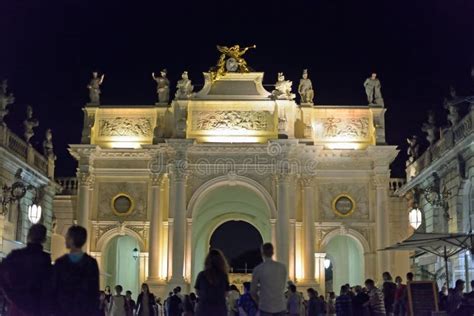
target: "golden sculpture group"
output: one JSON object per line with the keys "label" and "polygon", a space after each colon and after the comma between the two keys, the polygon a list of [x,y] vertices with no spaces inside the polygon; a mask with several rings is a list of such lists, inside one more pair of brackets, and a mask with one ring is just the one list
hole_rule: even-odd
{"label": "golden sculpture group", "polygon": [[226,65],[227,60],[232,59],[236,64],[236,71],[244,73],[252,71],[248,66],[246,61],[242,57],[248,50],[252,48],[256,48],[256,45],[250,46],[241,49],[239,45],[235,45],[230,47],[217,45],[217,49],[221,54],[216,66],[210,71],[212,75],[213,80],[218,78],[222,76],[227,72]]}

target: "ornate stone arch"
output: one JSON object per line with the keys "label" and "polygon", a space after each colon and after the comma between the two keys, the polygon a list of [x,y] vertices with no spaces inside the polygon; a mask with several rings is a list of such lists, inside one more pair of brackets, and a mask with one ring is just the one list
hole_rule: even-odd
{"label": "ornate stone arch", "polygon": [[228,174],[228,175],[216,177],[202,184],[193,194],[188,204],[187,211],[187,217],[192,218],[199,201],[202,198],[208,193],[219,187],[226,186],[242,186],[249,189],[258,195],[265,203],[269,212],[269,218],[274,219],[278,218],[275,204],[271,196],[265,188],[261,184],[254,180],[247,177],[241,176],[234,174]]}
{"label": "ornate stone arch", "polygon": [[359,232],[353,229],[349,228],[342,230],[340,228],[336,228],[326,234],[321,242],[321,248],[323,252],[326,248],[331,239],[336,236],[346,236],[350,237],[356,241],[361,247],[363,250],[364,254],[369,253],[371,252],[370,245],[369,243],[363,235]]}
{"label": "ornate stone arch", "polygon": [[97,251],[104,253],[108,244],[114,237],[126,235],[136,239],[139,245],[141,252],[148,251],[144,240],[138,233],[131,229],[126,227],[122,228],[120,227],[116,227],[104,233],[97,241],[96,246]]}

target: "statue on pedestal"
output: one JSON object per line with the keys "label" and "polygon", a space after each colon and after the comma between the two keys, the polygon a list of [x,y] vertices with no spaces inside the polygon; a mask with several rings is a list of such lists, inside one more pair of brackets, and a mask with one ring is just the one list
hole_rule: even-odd
{"label": "statue on pedestal", "polygon": [[52,130],[49,128],[48,128],[45,133],[45,138],[43,142],[43,155],[49,159],[55,159],[54,148],[52,140]]}
{"label": "statue on pedestal", "polygon": [[8,84],[7,80],[3,80],[0,86],[0,124],[6,125],[5,124],[2,118],[8,114],[8,110],[7,107],[11,104],[13,104],[14,100],[15,100],[13,94],[9,93],[8,92]]}
{"label": "statue on pedestal", "polygon": [[90,104],[99,105],[100,103],[100,95],[101,93],[100,86],[103,82],[105,75],[103,74],[99,77],[97,72],[93,72],[92,75],[93,75],[88,86],[89,92]]}
{"label": "statue on pedestal", "polygon": [[193,94],[193,90],[194,88],[191,81],[188,77],[188,72],[184,71],[181,76],[182,79],[177,82],[177,90],[175,95],[176,99],[189,99]]}
{"label": "statue on pedestal", "polygon": [[432,111],[428,111],[428,118],[427,122],[423,123],[421,130],[427,134],[426,139],[430,143],[430,147],[438,138],[439,130],[437,126],[436,125],[435,113]]}
{"label": "statue on pedestal", "polygon": [[370,77],[365,80],[364,85],[369,105],[376,105],[383,106],[384,104],[381,92],[381,85],[380,81],[377,77],[377,73],[372,73]]}
{"label": "statue on pedestal", "polygon": [[419,148],[418,139],[416,135],[414,135],[410,138],[407,138],[407,142],[409,145],[408,150],[407,148],[408,159],[406,164],[407,166],[417,160],[419,156]]}
{"label": "statue on pedestal", "polygon": [[34,136],[34,131],[33,129],[39,126],[39,122],[37,119],[33,118],[33,109],[32,107],[28,105],[26,111],[26,118],[23,122],[24,128],[24,137],[27,142],[30,143],[30,139]]}
{"label": "statue on pedestal", "polygon": [[308,73],[307,69],[304,69],[303,72],[298,88],[298,92],[300,95],[301,101],[300,101],[302,105],[306,104],[311,105],[313,105],[314,92],[311,81],[308,77]]}
{"label": "statue on pedestal", "polygon": [[295,97],[295,93],[294,95],[291,91],[292,87],[292,81],[286,80],[282,72],[278,73],[278,80],[275,84],[275,90],[272,91],[272,98],[275,99],[293,100]]}
{"label": "statue on pedestal", "polygon": [[156,77],[154,71],[152,74],[152,78],[156,81],[157,85],[158,102],[160,103],[167,104],[169,100],[170,83],[168,78],[167,77],[167,69],[162,69],[159,77]]}

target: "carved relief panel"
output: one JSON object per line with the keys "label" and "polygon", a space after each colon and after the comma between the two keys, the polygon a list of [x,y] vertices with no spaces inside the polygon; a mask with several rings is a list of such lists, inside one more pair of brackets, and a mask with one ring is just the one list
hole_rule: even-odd
{"label": "carved relief panel", "polygon": [[322,220],[339,220],[343,218],[350,219],[350,218],[365,219],[369,220],[369,207],[368,196],[369,192],[367,184],[359,183],[350,184],[344,183],[330,183],[326,184],[320,184],[319,189],[320,203],[319,208],[321,211]]}
{"label": "carved relief panel", "polygon": [[141,107],[137,106],[134,108],[111,107],[103,108],[86,108],[88,115],[94,115],[95,124],[91,124],[91,144],[97,144],[104,148],[138,148],[142,144],[152,144],[155,128],[157,125],[157,118],[162,115],[166,109],[159,108]]}
{"label": "carved relief panel", "polygon": [[118,220],[122,221],[139,220],[146,220],[147,202],[147,184],[143,182],[100,182],[98,185],[98,199],[97,210],[98,220]]}
{"label": "carved relief panel", "polygon": [[315,143],[327,145],[330,148],[361,148],[375,143],[373,121],[371,113],[368,109],[348,108],[339,108],[335,109],[329,108],[324,109],[315,109],[313,113],[312,124],[314,135]]}
{"label": "carved relief panel", "polygon": [[270,102],[256,101],[252,102],[232,101],[224,101],[220,102],[212,101],[189,102],[188,110],[187,138],[195,138],[200,142],[263,142],[270,138],[277,136],[277,123],[278,115],[274,103]]}

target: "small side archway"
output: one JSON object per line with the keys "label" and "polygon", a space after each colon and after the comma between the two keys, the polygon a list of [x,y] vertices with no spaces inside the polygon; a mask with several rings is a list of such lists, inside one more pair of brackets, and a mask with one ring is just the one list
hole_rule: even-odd
{"label": "small side archway", "polygon": [[326,235],[322,241],[321,246],[321,250],[326,253],[326,257],[331,260],[331,274],[326,276],[327,289],[337,292],[341,286],[347,283],[352,285],[363,284],[365,277],[366,264],[365,255],[370,249],[369,244],[365,238],[357,231],[350,229],[345,230],[335,229]]}
{"label": "small side archway", "polygon": [[[145,267],[142,254],[146,251],[146,244],[140,235],[131,229],[124,227],[117,227],[103,234],[96,244],[96,248],[100,256],[100,272],[101,286],[109,285],[112,289],[116,285],[122,285],[124,291],[131,290],[134,295],[138,294],[140,283],[144,280],[143,277],[145,273],[144,269]],[[134,257],[134,251],[135,247],[138,251],[139,257]]]}

